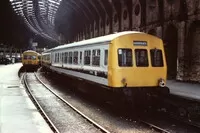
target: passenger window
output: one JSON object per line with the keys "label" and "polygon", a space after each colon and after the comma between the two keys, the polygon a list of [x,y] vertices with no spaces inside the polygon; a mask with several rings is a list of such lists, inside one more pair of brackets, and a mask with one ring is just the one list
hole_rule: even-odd
{"label": "passenger window", "polygon": [[132,50],[130,49],[118,49],[118,65],[122,67],[129,67],[133,66],[132,59]]}
{"label": "passenger window", "polygon": [[90,65],[90,60],[91,52],[92,51],[88,50],[84,52],[84,65]]}
{"label": "passenger window", "polygon": [[57,64],[59,61],[59,53],[57,53]]}
{"label": "passenger window", "polygon": [[135,49],[136,64],[136,66],[141,67],[147,67],[149,65],[148,62],[148,57],[147,50],[145,49]]}
{"label": "passenger window", "polygon": [[80,52],[80,64],[82,64],[82,52]]}
{"label": "passenger window", "polygon": [[163,60],[162,51],[158,49],[152,49],[150,50],[151,56],[151,60],[153,68],[154,67],[162,67],[163,65]]}
{"label": "passenger window", "polygon": [[93,50],[92,53],[92,65],[96,66],[100,66],[100,50],[99,49],[97,50]]}
{"label": "passenger window", "polygon": [[65,57],[64,62],[67,63],[68,56],[68,52],[65,52]]}
{"label": "passenger window", "polygon": [[73,64],[78,64],[78,51],[75,51],[74,53],[73,60]]}
{"label": "passenger window", "polygon": [[64,63],[65,54],[63,52],[62,55],[62,63]]}
{"label": "passenger window", "polygon": [[57,53],[57,64],[59,61],[59,53]]}
{"label": "passenger window", "polygon": [[57,61],[57,53],[55,53],[55,64]]}
{"label": "passenger window", "polygon": [[106,66],[108,63],[108,50],[105,50],[104,53],[104,65]]}
{"label": "passenger window", "polygon": [[56,62],[58,62],[58,54],[57,52]]}
{"label": "passenger window", "polygon": [[72,65],[72,52],[69,52],[69,61],[68,59],[70,65],[71,63]]}

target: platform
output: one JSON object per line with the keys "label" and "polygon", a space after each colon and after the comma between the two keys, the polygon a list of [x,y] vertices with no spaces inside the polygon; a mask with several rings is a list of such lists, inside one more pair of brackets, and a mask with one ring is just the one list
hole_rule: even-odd
{"label": "platform", "polygon": [[34,105],[28,96],[20,82],[20,80],[18,76],[18,72],[20,68],[23,65],[20,63],[15,63],[17,64],[1,65],[0,66],[0,133],[52,133],[51,129],[49,127]]}
{"label": "platform", "polygon": [[173,95],[177,95],[185,98],[188,99],[199,101],[200,101],[200,84],[189,83],[176,81],[177,80],[168,80],[167,83],[168,88],[169,86],[170,92]]}

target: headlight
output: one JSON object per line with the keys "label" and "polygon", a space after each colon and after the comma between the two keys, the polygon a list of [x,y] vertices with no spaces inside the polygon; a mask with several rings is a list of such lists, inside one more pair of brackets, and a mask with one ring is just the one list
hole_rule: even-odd
{"label": "headlight", "polygon": [[158,82],[160,87],[165,87],[166,85],[164,79],[161,78],[161,80],[160,78]]}

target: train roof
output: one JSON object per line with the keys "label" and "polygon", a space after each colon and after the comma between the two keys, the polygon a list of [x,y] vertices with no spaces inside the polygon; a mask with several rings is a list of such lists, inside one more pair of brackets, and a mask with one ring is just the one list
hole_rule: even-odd
{"label": "train roof", "polygon": [[48,49],[42,52],[42,54],[44,54],[50,52],[53,48],[49,49]]}
{"label": "train roof", "polygon": [[36,52],[37,51],[29,50],[27,50],[22,53],[30,52],[40,54]]}
{"label": "train roof", "polygon": [[146,34],[146,33],[135,31],[123,31],[125,32],[121,32],[117,33],[104,36],[94,38],[86,40],[81,41],[68,44],[63,44],[65,45],[58,46],[50,50],[56,50],[66,48],[72,47],[85,45],[99,43],[109,42],[116,38],[124,35],[133,34],[139,33],[142,34]]}

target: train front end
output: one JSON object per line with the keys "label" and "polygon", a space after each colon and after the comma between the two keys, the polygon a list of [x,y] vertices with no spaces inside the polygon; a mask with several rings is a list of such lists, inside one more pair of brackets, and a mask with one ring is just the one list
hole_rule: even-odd
{"label": "train front end", "polygon": [[169,93],[169,89],[166,87],[167,71],[167,66],[166,62],[164,49],[162,40],[154,36],[143,33],[134,33],[136,34],[131,34],[123,36],[117,38],[112,41],[110,47],[109,55],[108,75],[108,86],[115,88],[123,88],[133,91],[144,90],[148,92],[160,92]]}
{"label": "train front end", "polygon": [[40,58],[38,53],[34,51],[25,51],[22,56],[22,63],[25,68],[35,68],[39,67],[40,63]]}

